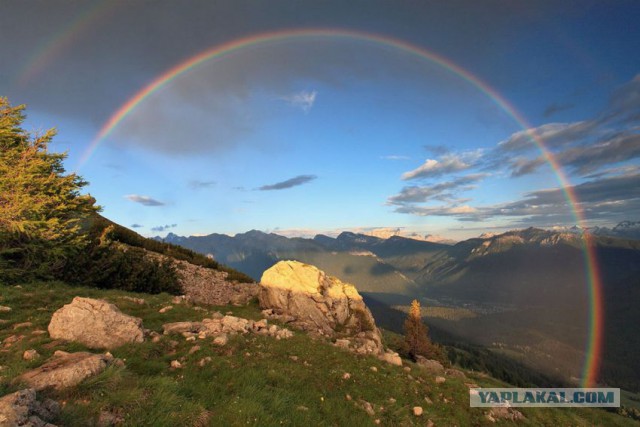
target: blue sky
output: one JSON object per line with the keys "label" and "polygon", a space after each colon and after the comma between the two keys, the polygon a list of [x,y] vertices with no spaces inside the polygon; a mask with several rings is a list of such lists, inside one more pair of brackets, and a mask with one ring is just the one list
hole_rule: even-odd
{"label": "blue sky", "polygon": [[[90,181],[87,191],[97,198],[105,216],[145,235],[231,233],[257,229],[291,235],[391,227],[460,239],[496,229],[575,224],[575,218],[561,193],[559,181],[534,144],[522,135],[522,126],[477,87],[440,66],[388,46],[336,37],[320,37],[259,44],[205,63],[177,77],[137,106],[110,134],[86,163],[79,165],[81,155],[110,116],[135,93],[171,67],[208,48],[254,34],[296,28],[338,28],[394,37],[449,59],[495,89],[526,119],[557,159],[579,198],[588,225],[609,225],[625,219],[640,220],[640,33],[640,4],[634,1],[602,2],[567,2],[457,1],[434,5],[426,2],[322,2],[300,1],[260,2],[192,2],[179,6],[172,2],[50,2],[26,1],[5,3],[0,28],[0,82],[0,95],[28,106],[28,129],[58,128],[59,133],[51,149],[70,151],[66,165]],[[28,67],[36,58],[42,66],[36,70]]]}

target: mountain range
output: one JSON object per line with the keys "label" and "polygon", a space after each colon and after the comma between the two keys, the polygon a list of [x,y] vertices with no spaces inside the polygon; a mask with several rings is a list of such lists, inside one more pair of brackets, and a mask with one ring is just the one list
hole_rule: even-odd
{"label": "mountain range", "polygon": [[[291,259],[315,265],[342,280],[355,284],[369,302],[376,318],[383,327],[401,331],[402,312],[414,297],[422,300],[427,321],[436,337],[448,343],[473,344],[514,359],[539,372],[573,383],[579,382],[588,336],[589,304],[583,230],[546,230],[530,228],[469,239],[452,245],[413,239],[396,235],[385,238],[345,231],[336,237],[317,235],[312,239],[283,237],[254,230],[232,236],[218,234],[184,237],[169,233],[163,240],[207,255],[258,280],[264,271],[280,260]],[[636,309],[640,300],[640,241],[611,237],[611,233],[632,235],[640,223],[624,222],[611,229],[588,230],[600,273],[605,321],[601,378],[608,383],[634,390],[640,390],[640,374],[636,372],[632,355],[640,351],[640,338],[627,326],[640,323],[640,312]]]}

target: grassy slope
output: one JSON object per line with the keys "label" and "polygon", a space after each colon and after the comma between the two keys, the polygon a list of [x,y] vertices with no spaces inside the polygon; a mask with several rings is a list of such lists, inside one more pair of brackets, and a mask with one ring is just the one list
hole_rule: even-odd
{"label": "grassy slope", "polygon": [[[65,425],[93,425],[102,409],[120,412],[128,425],[261,425],[373,425],[373,420],[379,418],[382,425],[422,425],[430,418],[437,425],[484,425],[483,409],[469,409],[467,388],[462,380],[450,378],[444,384],[436,385],[432,376],[413,366],[411,372],[383,363],[372,357],[358,357],[298,332],[291,340],[282,341],[250,335],[234,337],[224,348],[213,347],[210,340],[196,342],[202,348],[191,356],[187,354],[194,344],[178,336],[163,337],[160,342],[127,345],[111,352],[126,361],[126,368],[113,368],[73,389],[57,393],[51,392],[50,396],[65,403],[58,423]],[[0,365],[6,366],[0,373],[0,394],[17,390],[9,381],[24,371],[39,365],[43,361],[24,362],[21,357],[23,350],[34,348],[46,359],[56,350],[78,351],[83,349],[82,345],[63,343],[53,345],[48,335],[31,335],[34,329],[46,329],[52,313],[77,295],[102,298],[114,303],[126,313],[142,317],[146,328],[159,331],[163,323],[182,320],[200,320],[215,309],[245,317],[257,319],[260,314],[257,306],[208,308],[202,312],[180,304],[164,314],[159,314],[158,309],[170,303],[170,295],[146,295],[72,287],[59,283],[41,283],[12,287],[0,287],[0,304],[12,307],[12,312],[0,314],[0,318],[9,321],[0,326],[0,339],[19,333],[26,338],[0,354]],[[629,419],[597,409],[525,409],[526,425],[638,425]],[[484,386],[498,386],[498,381],[472,374],[470,380]],[[377,412],[370,417],[358,404],[360,398],[370,402]],[[185,368],[177,370],[169,370],[170,360],[186,357]],[[138,305],[121,297],[127,295],[146,298],[146,305]],[[411,407],[421,405],[426,411],[420,419],[411,415]],[[204,368],[197,367],[197,361],[208,355],[213,361]],[[13,331],[12,325],[28,321],[34,325]],[[345,372],[352,374],[349,380],[342,379]],[[431,406],[424,401],[427,396],[434,402]],[[172,340],[177,342],[172,355]],[[346,400],[347,393],[353,400]]]}

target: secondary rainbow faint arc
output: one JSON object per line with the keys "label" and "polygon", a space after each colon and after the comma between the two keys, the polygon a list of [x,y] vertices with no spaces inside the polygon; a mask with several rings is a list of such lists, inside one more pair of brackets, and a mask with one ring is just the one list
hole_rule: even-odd
{"label": "secondary rainbow faint arc", "polygon": [[[217,45],[191,57],[168,70],[149,83],[126,102],[108,119],[81,158],[79,166],[85,163],[103,140],[116,128],[119,123],[145,99],[185,72],[211,59],[218,58],[247,47],[283,41],[319,38],[332,38],[362,41],[391,47],[436,64],[460,77],[485,94],[520,125],[527,133],[529,137],[538,147],[558,178],[577,224],[584,224],[584,217],[576,195],[566,176],[552,154],[546,147],[543,140],[539,137],[522,115],[501,95],[480,79],[445,57],[402,40],[387,36],[357,31],[340,29],[293,29],[253,35]],[[584,242],[584,253],[587,272],[589,307],[589,332],[582,378],[583,386],[594,385],[600,364],[603,321],[603,310],[601,296],[601,285],[594,245],[589,235],[585,233]]]}

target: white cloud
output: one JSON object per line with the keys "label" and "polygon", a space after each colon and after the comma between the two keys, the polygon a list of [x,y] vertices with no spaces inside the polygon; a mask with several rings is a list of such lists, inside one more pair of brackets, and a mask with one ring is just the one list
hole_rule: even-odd
{"label": "white cloud", "polygon": [[310,111],[314,104],[317,96],[317,91],[303,91],[298,92],[281,98],[285,101],[290,105],[294,107],[302,109],[306,113]]}
{"label": "white cloud", "polygon": [[476,150],[462,153],[451,153],[441,156],[440,160],[432,159],[427,159],[424,164],[413,170],[406,172],[402,175],[402,180],[408,180],[420,178],[431,178],[465,170],[473,167],[475,163],[482,155],[482,150]]}
{"label": "white cloud", "polygon": [[129,195],[125,195],[124,198],[125,198],[136,203],[138,203],[147,206],[161,206],[165,205],[165,203],[161,201],[152,198],[148,196],[139,195],[135,194],[131,194]]}

